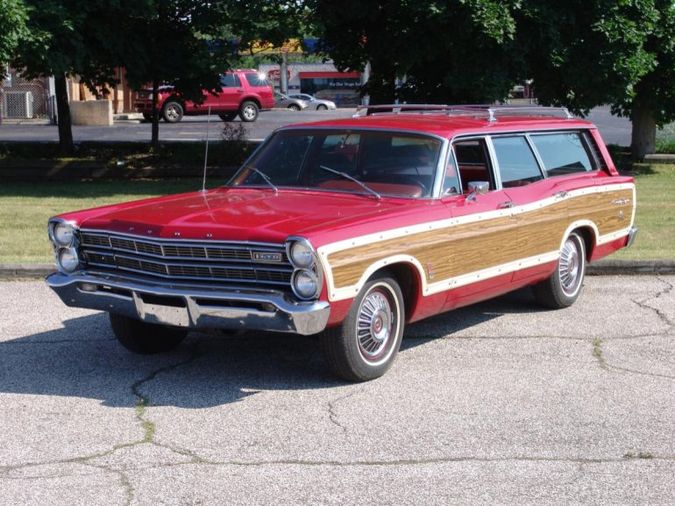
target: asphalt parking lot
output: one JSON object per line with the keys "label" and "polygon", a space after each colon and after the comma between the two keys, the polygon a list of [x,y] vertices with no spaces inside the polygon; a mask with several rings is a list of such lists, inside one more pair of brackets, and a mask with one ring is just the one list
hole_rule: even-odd
{"label": "asphalt parking lot", "polygon": [[[350,117],[357,110],[352,108],[329,111],[306,110],[299,112],[287,110],[275,110],[262,112],[255,123],[242,123],[239,119],[226,124],[236,127],[243,126],[246,131],[246,138],[253,140],[261,140],[278,128],[287,124],[318,121]],[[151,142],[151,123],[134,120],[121,120],[115,122],[113,126],[73,126],[73,135],[76,142],[89,141]],[[220,139],[225,124],[214,114],[209,122],[206,116],[186,116],[181,122],[174,124],[160,123],[159,134],[161,141],[203,141],[206,137],[209,129],[209,138],[213,140]],[[40,124],[33,122],[18,123],[7,121],[0,125],[0,141],[23,141],[54,142],[58,141],[58,131],[56,126],[50,125],[45,121]],[[593,108],[588,119],[597,125],[606,143],[610,144],[629,145],[631,137],[631,124],[629,119],[612,116],[608,106]]]}
{"label": "asphalt parking lot", "polygon": [[560,311],[537,310],[527,290],[409,326],[396,366],[384,378],[365,384],[344,384],[325,375],[323,361],[312,338],[250,334],[227,338],[194,334],[174,353],[143,358],[124,351],[114,340],[103,313],[67,308],[40,282],[0,282],[0,504],[349,504],[550,503],[673,504],[675,495],[675,276],[587,277],[585,291],[575,307]]}

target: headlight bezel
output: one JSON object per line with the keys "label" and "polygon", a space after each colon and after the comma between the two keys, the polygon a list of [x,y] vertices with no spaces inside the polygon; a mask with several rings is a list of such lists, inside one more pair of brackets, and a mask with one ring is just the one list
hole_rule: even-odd
{"label": "headlight bezel", "polygon": [[[309,269],[315,261],[315,255],[312,247],[308,243],[307,241],[300,240],[296,240],[289,243],[287,247],[287,254],[290,261],[296,269]],[[306,254],[306,258],[299,262],[298,256],[302,256]]]}
{"label": "headlight bezel", "polygon": [[[73,221],[67,220],[58,218],[51,218],[48,223],[48,235],[54,249],[55,261],[57,269],[64,274],[71,274],[79,269],[83,263],[78,251],[79,244],[78,231],[78,225]],[[59,228],[64,229],[71,233],[67,234],[68,240],[59,240]],[[69,253],[76,262],[72,265],[62,259],[62,255]]]}
{"label": "headlight bezel", "polygon": [[[317,299],[320,294],[321,288],[318,275],[314,271],[307,269],[298,269],[294,271],[291,280],[291,284],[294,294],[300,299],[305,301]],[[305,276],[309,278],[314,285],[312,292],[307,294],[303,293],[297,285],[297,281],[300,276]]]}
{"label": "headlight bezel", "polygon": [[[56,252],[56,261],[58,269],[62,272],[67,274],[71,274],[76,271],[77,271],[80,265],[80,259],[76,248],[71,246],[72,247],[65,247],[59,248]],[[71,259],[75,259],[71,269],[66,266],[62,257],[67,254],[71,254]]]}
{"label": "headlight bezel", "polygon": [[[65,220],[58,218],[53,218],[49,220],[48,227],[49,240],[57,247],[66,248],[75,246],[77,228],[74,223],[75,222]],[[65,229],[70,231],[70,239],[66,242],[60,241],[58,237],[58,229]]]}
{"label": "headlight bezel", "polygon": [[[308,301],[317,300],[321,295],[323,288],[324,279],[323,272],[318,255],[315,249],[309,241],[303,237],[291,236],[286,240],[286,255],[294,270],[291,277],[291,288],[295,296],[302,301]],[[308,274],[316,285],[314,291],[310,294],[304,294],[296,286],[296,281],[298,276]],[[298,248],[303,248],[308,254],[309,260],[298,262],[293,253]]]}

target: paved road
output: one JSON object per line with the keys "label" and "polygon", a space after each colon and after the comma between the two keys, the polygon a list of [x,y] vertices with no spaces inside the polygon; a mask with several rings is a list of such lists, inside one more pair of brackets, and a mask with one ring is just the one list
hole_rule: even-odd
{"label": "paved road", "polygon": [[[252,124],[242,123],[238,120],[230,124],[237,126],[244,125],[249,139],[262,139],[275,129],[286,124],[352,116],[356,109],[341,109],[336,111],[304,111],[300,112],[284,111],[270,111],[261,113],[258,121]],[[151,124],[134,121],[118,121],[111,127],[73,127],[73,134],[76,141],[92,140],[97,141],[128,141],[149,142],[151,137]],[[608,107],[601,107],[593,110],[589,118],[597,124],[606,142],[610,144],[629,145],[631,124],[627,119],[617,118],[611,115]],[[203,116],[185,117],[182,122],[175,124],[160,123],[160,140],[175,141],[202,140],[206,139],[207,118]],[[44,124],[2,124],[0,128],[0,141],[7,140],[57,141],[58,137],[57,127]],[[213,116],[211,125],[210,138],[219,138],[224,125],[217,116]]]}
{"label": "paved road", "polygon": [[[352,116],[356,109],[340,109],[333,111],[305,111],[299,112],[280,110],[262,112],[255,123],[243,123],[238,119],[228,124],[236,127],[243,126],[246,130],[246,138],[251,139],[263,139],[275,129],[288,124]],[[73,126],[73,134],[75,141],[116,141],[151,142],[151,123],[134,120],[122,120],[109,127],[83,126]],[[184,118],[181,122],[174,124],[160,123],[160,141],[186,141],[205,140],[209,121],[206,116],[193,116]],[[0,141],[5,140],[19,141],[23,140],[42,141],[58,141],[58,132],[56,126],[45,124],[13,124],[7,123],[0,125]],[[225,124],[215,115],[211,117],[209,139],[220,139]]]}
{"label": "paved road", "polygon": [[177,351],[163,356],[133,356],[115,343],[103,313],[65,308],[40,282],[0,283],[0,504],[350,504],[549,503],[674,504],[675,492],[675,277],[590,277],[578,305],[558,312],[534,310],[529,292],[520,292],[408,327],[399,361],[385,378],[365,384],[345,384],[326,377],[321,356],[310,338],[255,335],[225,339],[195,334]]}

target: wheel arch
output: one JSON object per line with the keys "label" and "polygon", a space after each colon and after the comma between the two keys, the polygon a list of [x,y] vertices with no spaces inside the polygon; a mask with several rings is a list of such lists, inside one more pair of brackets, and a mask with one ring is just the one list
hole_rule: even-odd
{"label": "wheel arch", "polygon": [[261,109],[261,103],[259,99],[257,97],[253,96],[246,96],[239,102],[239,106],[238,110],[240,110],[243,103],[247,102],[253,102],[259,108],[257,109]]}
{"label": "wheel arch", "polygon": [[578,233],[584,242],[585,252],[585,258],[587,262],[592,258],[593,250],[596,248],[599,232],[596,224],[589,220],[573,222],[567,229],[562,238],[560,250],[562,249],[562,245],[567,238],[574,232]]}
{"label": "wheel arch", "polygon": [[171,95],[162,101],[161,106],[158,107],[159,110],[163,110],[167,103],[172,102],[176,102],[181,105],[185,113],[186,106],[186,102],[184,98],[178,95]]}

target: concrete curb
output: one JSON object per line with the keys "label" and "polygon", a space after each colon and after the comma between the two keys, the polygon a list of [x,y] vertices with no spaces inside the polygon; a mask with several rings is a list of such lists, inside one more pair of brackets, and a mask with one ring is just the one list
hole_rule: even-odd
{"label": "concrete curb", "polygon": [[[588,266],[587,271],[587,275],[645,275],[668,274],[675,274],[675,260],[660,260],[640,261],[618,260],[602,260]],[[53,264],[0,264],[0,280],[38,279],[43,278],[57,270]]]}
{"label": "concrete curb", "polygon": [[649,154],[644,157],[644,162],[648,163],[659,164],[675,164],[675,154]]}

